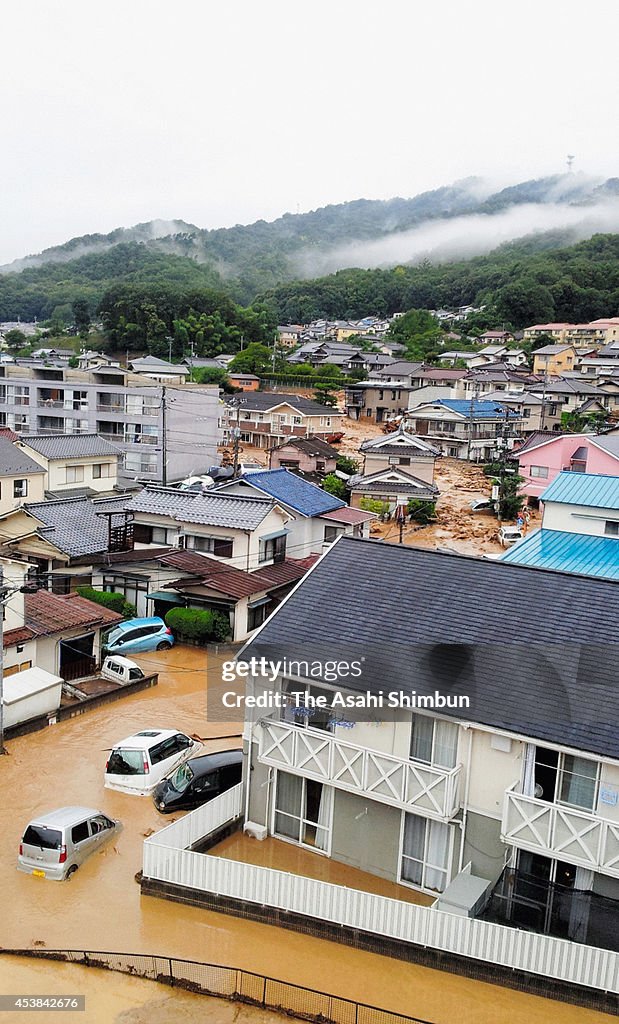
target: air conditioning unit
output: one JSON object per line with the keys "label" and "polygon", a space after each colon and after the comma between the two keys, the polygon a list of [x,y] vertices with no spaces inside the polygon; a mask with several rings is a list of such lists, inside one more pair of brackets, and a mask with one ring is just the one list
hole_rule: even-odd
{"label": "air conditioning unit", "polygon": [[249,821],[244,824],[243,832],[252,838],[262,841],[267,837],[268,831],[266,826],[253,822]]}
{"label": "air conditioning unit", "polygon": [[173,540],[172,547],[184,549],[186,546],[186,538],[184,534],[178,534]]}

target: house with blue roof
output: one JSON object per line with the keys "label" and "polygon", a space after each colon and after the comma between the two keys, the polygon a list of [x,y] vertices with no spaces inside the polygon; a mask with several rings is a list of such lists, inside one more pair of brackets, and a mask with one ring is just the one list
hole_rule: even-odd
{"label": "house with blue roof", "polygon": [[509,563],[619,580],[619,476],[612,476],[565,471],[558,474],[542,494],[543,516],[541,529],[516,545],[501,560]]}
{"label": "house with blue roof", "polygon": [[279,540],[295,558],[304,558],[314,553],[321,553],[326,546],[342,535],[368,537],[370,523],[376,516],[360,509],[350,507],[343,501],[285,468],[249,472],[239,479],[225,482],[218,489],[219,493],[271,498],[291,517],[284,530],[286,541]]}
{"label": "house with blue roof", "polygon": [[507,424],[510,438],[517,438],[520,419],[516,412],[497,402],[480,399],[450,399],[444,398],[422,404],[409,411],[406,418],[406,428],[420,436],[443,454],[448,456],[475,461],[488,461],[496,455],[499,440]]}

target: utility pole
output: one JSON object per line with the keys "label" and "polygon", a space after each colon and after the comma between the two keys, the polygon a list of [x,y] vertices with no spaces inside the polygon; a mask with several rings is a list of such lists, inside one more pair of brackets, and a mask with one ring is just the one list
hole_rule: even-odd
{"label": "utility pole", "polygon": [[162,482],[165,487],[167,484],[167,403],[166,386],[162,384],[162,471]]}
{"label": "utility pole", "polygon": [[544,375],[544,383],[542,395],[542,406],[540,418],[540,430],[543,431],[545,425],[546,403],[546,396],[548,381],[548,371],[546,365],[546,369]]}
{"label": "utility pole", "polygon": [[232,479],[237,479],[238,475],[240,440],[240,406],[246,400],[242,398],[236,397],[232,399],[231,406],[236,409],[236,424],[232,431],[233,441],[233,474]]}
{"label": "utility pole", "polygon": [[37,584],[24,581],[21,586],[5,586],[4,582],[2,565],[0,563],[0,755],[6,754],[4,743],[4,667],[3,644],[3,617],[4,607],[12,595],[18,592],[24,593],[31,593],[37,591],[39,588]]}
{"label": "utility pole", "polygon": [[509,447],[508,445],[509,433],[509,408],[505,409],[505,419],[502,430],[500,440],[501,442],[498,459],[499,465],[499,479],[497,505],[497,517],[499,524],[502,520],[501,503],[504,497],[505,481],[507,474],[507,467]]}
{"label": "utility pole", "polygon": [[479,385],[476,381],[473,386],[472,396],[470,402],[469,410],[468,429],[467,456],[467,462],[471,460],[472,443],[473,437],[475,408],[478,392]]}

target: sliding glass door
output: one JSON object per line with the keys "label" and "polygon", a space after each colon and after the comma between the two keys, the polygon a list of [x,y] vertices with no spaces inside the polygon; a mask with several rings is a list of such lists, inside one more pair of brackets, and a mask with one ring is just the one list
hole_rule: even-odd
{"label": "sliding glass door", "polygon": [[309,848],[329,854],[330,848],[333,802],[333,789],[314,780],[303,778],[278,770],[275,791],[275,801],[273,831],[275,835]]}

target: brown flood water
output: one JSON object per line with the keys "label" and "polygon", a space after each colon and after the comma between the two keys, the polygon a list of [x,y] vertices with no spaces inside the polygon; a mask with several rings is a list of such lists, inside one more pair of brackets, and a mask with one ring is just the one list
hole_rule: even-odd
{"label": "brown flood water", "polygon": [[[0,860],[5,898],[0,921],[0,947],[15,948],[32,946],[151,953],[239,967],[442,1024],[555,1024],[602,1024],[612,1019],[606,1015],[364,952],[278,928],[140,895],[134,876],[140,869],[144,835],[171,821],[157,813],[151,800],[104,790],[103,775],[107,750],[122,737],[149,726],[176,727],[203,737],[240,732],[240,723],[205,723],[206,656],[203,651],[180,647],[139,659],[144,668],[160,670],[159,686],[85,714],[81,718],[8,742],[8,755],[0,759]],[[16,872],[15,861],[22,828],[34,814],[72,803],[94,806],[123,821],[124,829],[115,844],[87,861],[70,882],[60,883],[38,879]],[[121,976],[114,974],[96,981],[97,991],[116,991]],[[239,745],[239,739],[206,743],[206,750]],[[36,967],[56,980],[60,967],[50,964]],[[167,990],[157,988],[151,1000],[169,999]],[[13,987],[2,973],[2,990],[11,993]],[[346,869],[338,867],[340,883],[346,881]],[[141,1021],[140,1016],[119,1019]]]}

